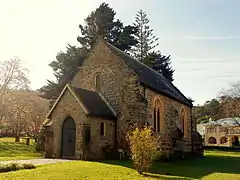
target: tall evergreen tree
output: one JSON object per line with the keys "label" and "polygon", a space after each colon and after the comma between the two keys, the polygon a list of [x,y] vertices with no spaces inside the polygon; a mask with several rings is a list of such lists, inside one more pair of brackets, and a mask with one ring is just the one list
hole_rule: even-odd
{"label": "tall evergreen tree", "polygon": [[158,42],[157,44],[158,39],[153,33],[153,29],[150,28],[149,23],[150,22],[148,18],[147,19],[147,14],[143,10],[139,10],[141,11],[138,11],[135,18],[135,22],[133,24],[137,29],[136,38],[138,42],[139,43],[135,45],[132,51],[135,57],[141,61],[143,61],[143,59],[147,57],[148,53],[153,49],[158,46]]}
{"label": "tall evergreen tree", "polygon": [[125,27],[119,19],[115,20],[115,11],[111,8],[106,3],[102,3],[96,10],[92,11],[90,15],[85,19],[84,25],[78,25],[81,31],[81,35],[77,39],[80,44],[80,48],[76,47],[68,46],[66,52],[59,52],[55,60],[48,65],[53,69],[56,81],[48,81],[48,83],[39,90],[43,93],[43,97],[50,99],[56,99],[67,82],[71,81],[77,69],[81,64],[88,54],[97,38],[101,36],[108,40],[107,41],[120,49],[125,52],[131,49],[131,47],[137,43],[137,40],[135,39],[136,27],[129,25]]}
{"label": "tall evergreen tree", "polygon": [[175,79],[173,79],[173,74],[174,70],[172,68],[170,64],[171,64],[171,60],[170,55],[168,56],[163,55],[159,52],[151,52],[149,53],[148,53],[147,57],[146,57],[141,61],[145,64],[151,68],[159,73],[160,73],[167,79],[171,82]]}
{"label": "tall evergreen tree", "polygon": [[77,71],[77,67],[79,67],[87,55],[88,50],[85,48],[78,48],[74,46],[68,45],[67,47],[67,51],[65,52],[59,52],[56,57],[56,60],[53,61],[48,65],[53,69],[56,80],[54,81],[47,80],[47,84],[40,88],[40,92],[44,93],[43,94],[42,97],[49,99],[54,101],[59,95],[66,83],[70,81],[73,77]]}
{"label": "tall evergreen tree", "polygon": [[85,24],[83,25],[79,25],[79,27],[81,31],[82,36],[79,36],[77,39],[83,47],[90,48],[91,48],[95,41],[99,36],[106,38],[108,42],[109,42],[123,51],[125,51],[130,50],[131,46],[136,45],[137,41],[134,35],[136,34],[137,30],[137,28],[133,26],[127,25],[129,26],[123,26],[123,24],[119,19],[115,20],[115,15],[116,15],[115,11],[111,8],[110,8],[108,4],[104,3],[103,3],[85,19]]}
{"label": "tall evergreen tree", "polygon": [[137,32],[135,36],[138,41],[138,43],[132,48],[132,52],[137,59],[148,66],[164,76],[171,82],[173,81],[173,73],[174,71],[171,66],[171,60],[170,56],[168,56],[162,55],[160,51],[154,51],[154,49],[160,44],[157,42],[159,38],[156,37],[153,33],[153,29],[150,28],[149,23],[150,22],[148,18],[147,19],[147,14],[143,10],[139,10],[141,11],[138,11],[135,18],[135,22],[132,24],[137,28]]}

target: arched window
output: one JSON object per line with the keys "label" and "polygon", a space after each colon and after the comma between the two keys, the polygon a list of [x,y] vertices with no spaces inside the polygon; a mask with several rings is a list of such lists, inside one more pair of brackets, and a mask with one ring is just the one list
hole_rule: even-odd
{"label": "arched window", "polygon": [[100,74],[96,74],[95,79],[95,85],[96,91],[100,91],[101,85],[100,78]]}
{"label": "arched window", "polygon": [[224,136],[220,138],[220,144],[223,144],[227,143],[227,138]]}
{"label": "arched window", "polygon": [[104,122],[101,122],[100,125],[100,134],[101,136],[105,136],[105,127]]}
{"label": "arched window", "polygon": [[156,131],[156,108],[154,106],[154,113],[153,111],[154,121],[154,131]]}
{"label": "arched window", "polygon": [[91,138],[91,129],[89,125],[85,125],[84,128],[85,137],[84,135],[85,145],[86,145],[90,142]]}
{"label": "arched window", "polygon": [[154,131],[159,132],[160,132],[160,124],[161,118],[160,105],[160,101],[158,98],[154,103],[154,109],[153,111],[154,115],[153,113],[154,119]]}
{"label": "arched window", "polygon": [[211,136],[208,140],[208,143],[211,144],[216,144],[217,142],[216,143],[216,138],[212,137]]}
{"label": "arched window", "polygon": [[185,123],[185,112],[183,108],[181,111],[180,123],[181,125],[181,130],[185,137],[185,128],[186,130]]}
{"label": "arched window", "polygon": [[157,111],[157,132],[160,132],[160,108],[158,108]]}
{"label": "arched window", "polygon": [[240,142],[239,144],[239,140],[238,136],[233,136],[231,140],[232,140],[232,146],[239,146]]}

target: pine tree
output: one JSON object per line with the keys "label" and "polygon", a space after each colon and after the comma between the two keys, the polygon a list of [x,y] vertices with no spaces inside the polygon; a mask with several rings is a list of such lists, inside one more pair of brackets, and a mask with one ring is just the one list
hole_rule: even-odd
{"label": "pine tree", "polygon": [[150,28],[149,23],[150,22],[148,18],[147,19],[147,14],[143,10],[139,10],[141,11],[138,11],[135,18],[135,22],[133,24],[137,29],[136,38],[138,42],[139,43],[135,45],[132,51],[135,57],[141,61],[143,61],[143,59],[147,57],[148,53],[153,49],[158,46],[158,42],[157,44],[158,38],[154,35],[153,34],[153,29]]}
{"label": "pine tree", "polygon": [[115,15],[116,15],[115,11],[111,8],[110,8],[108,4],[104,3],[103,3],[85,19],[85,24],[83,25],[79,25],[79,27],[81,31],[82,36],[79,36],[77,39],[83,47],[90,48],[91,48],[98,37],[101,36],[107,39],[108,43],[109,42],[123,51],[125,51],[129,50],[132,46],[137,44],[137,41],[134,36],[136,34],[137,30],[134,26],[124,26],[122,22],[119,19],[115,20]]}
{"label": "pine tree", "polygon": [[154,70],[161,74],[167,79],[171,82],[175,79],[173,79],[173,74],[174,70],[172,68],[170,64],[171,64],[171,60],[170,55],[168,56],[163,55],[159,52],[150,52],[152,53],[148,53],[147,57],[144,58],[142,62]]}
{"label": "pine tree", "polygon": [[168,56],[162,55],[160,51],[154,51],[154,49],[160,44],[157,42],[159,38],[156,37],[153,33],[153,29],[150,28],[149,23],[150,22],[148,18],[147,19],[147,14],[143,10],[139,10],[141,11],[138,11],[135,18],[135,22],[133,24],[137,29],[136,38],[138,42],[134,47],[133,45],[132,51],[136,59],[137,59],[151,68],[159,73],[163,74],[164,78],[165,76],[171,83],[173,80],[173,73],[174,71],[171,66],[171,60],[170,56]]}
{"label": "pine tree", "polygon": [[56,57],[56,60],[53,61],[48,65],[53,69],[56,80],[54,81],[47,80],[47,84],[39,89],[42,94],[43,92],[42,97],[49,99],[53,101],[57,98],[67,82],[68,82],[72,79],[76,72],[78,67],[80,66],[87,55],[88,51],[86,48],[78,48],[74,46],[68,45],[67,47],[67,51],[65,52],[59,52]]}

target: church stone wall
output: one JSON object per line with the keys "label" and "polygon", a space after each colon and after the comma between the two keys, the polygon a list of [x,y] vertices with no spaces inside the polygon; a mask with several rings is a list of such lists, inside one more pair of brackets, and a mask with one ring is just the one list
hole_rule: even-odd
{"label": "church stone wall", "polygon": [[159,99],[161,104],[160,113],[160,132],[159,134],[161,138],[161,143],[160,148],[164,151],[168,150],[172,150],[172,146],[171,133],[172,132],[178,128],[176,127],[181,128],[181,124],[180,120],[181,110],[184,109],[185,113],[185,132],[184,141],[185,147],[184,149],[186,152],[191,151],[191,108],[185,105],[166,96],[164,96],[152,90],[146,88],[145,93],[145,98],[146,98],[148,102],[147,111],[147,118],[149,123],[153,126],[154,120],[153,112],[154,104],[154,103],[157,98]]}
{"label": "church stone wall", "polygon": [[[89,117],[91,116],[87,117],[87,121],[85,125],[85,126],[89,126],[91,127],[90,134],[91,134],[89,143],[84,143],[84,159],[91,160],[102,159],[106,158],[106,152],[104,152],[104,148],[108,147],[110,151],[115,145],[115,122],[112,120],[107,120],[96,117]],[[104,135],[101,135],[100,132],[100,124],[103,123],[104,123]]]}
{"label": "church stone wall", "polygon": [[[52,157],[57,158],[61,158],[62,125],[64,121],[68,116],[72,117],[76,125],[76,137],[75,154],[75,158],[78,159],[82,158],[85,159],[98,159],[103,158],[103,154],[102,149],[105,145],[110,144],[114,146],[115,140],[115,122],[111,120],[107,120],[95,117],[86,116],[84,111],[69,91],[68,89],[64,94],[56,107],[52,113],[51,117],[52,121],[51,127],[54,135],[53,138],[48,138],[48,141],[51,141],[53,143],[52,150]],[[90,130],[91,136],[90,141],[87,145],[84,141],[85,134],[84,133],[84,127],[90,126]],[[105,131],[104,136],[100,136],[100,123],[103,122]],[[47,142],[48,146],[46,151],[50,151],[50,142]]]}
{"label": "church stone wall", "polygon": [[[104,144],[113,142],[115,137],[117,140],[117,148],[127,149],[127,144],[125,138],[126,133],[128,130],[130,123],[139,123],[148,122],[153,126],[153,102],[156,97],[160,98],[162,109],[161,116],[162,116],[160,137],[161,135],[161,141],[160,145],[163,151],[168,151],[172,150],[171,132],[180,126],[180,114],[182,107],[185,111],[186,115],[186,119],[185,123],[186,131],[184,139],[185,145],[184,147],[186,152],[191,150],[191,108],[186,106],[179,102],[155,92],[147,88],[144,90],[140,84],[138,75],[131,70],[123,61],[111,53],[111,52],[102,40],[97,43],[87,59],[86,59],[73,79],[71,83],[72,86],[86,89],[96,91],[96,75],[100,75],[100,89],[99,91],[116,113],[117,117],[116,128],[114,126],[113,121],[105,120],[106,124],[106,129],[107,135],[105,139],[98,136],[100,126],[99,125],[101,119],[92,117],[85,117],[83,110],[79,111],[79,106],[73,97],[66,94],[56,108],[52,115],[54,131],[54,137],[61,137],[61,126],[63,121],[67,115],[71,115],[76,122],[77,128],[77,137],[76,152],[81,151],[83,139],[81,134],[82,128],[81,123],[83,122],[91,125],[91,141],[95,142],[90,145],[86,155],[89,157],[102,157],[101,149]],[[54,143],[53,150],[55,153],[56,157],[59,157],[60,148],[59,143],[62,141],[58,138],[54,138]],[[116,130],[116,138],[114,130],[115,128]]]}
{"label": "church stone wall", "polygon": [[56,158],[60,158],[61,154],[62,131],[62,125],[64,121],[68,116],[72,117],[76,125],[76,137],[75,154],[76,158],[80,156],[79,152],[81,152],[82,148],[82,144],[83,140],[82,135],[82,123],[86,121],[86,117],[84,112],[76,100],[69,91],[70,90],[66,90],[64,94],[58,104],[53,111],[51,115],[53,131],[54,136],[53,139],[53,157]]}
{"label": "church stone wall", "polygon": [[110,105],[116,113],[118,118],[117,123],[117,135],[118,147],[121,148],[126,145],[125,138],[125,133],[129,125],[129,123],[142,121],[147,118],[145,116],[146,103],[144,101],[140,92],[140,86],[138,80],[138,76],[120,59],[112,54],[108,48],[103,41],[99,41],[92,52],[79,69],[79,71],[76,75],[72,82],[72,86],[88,89],[95,91],[95,78],[98,73],[100,76],[100,83],[101,85],[100,92],[104,98],[108,101]]}

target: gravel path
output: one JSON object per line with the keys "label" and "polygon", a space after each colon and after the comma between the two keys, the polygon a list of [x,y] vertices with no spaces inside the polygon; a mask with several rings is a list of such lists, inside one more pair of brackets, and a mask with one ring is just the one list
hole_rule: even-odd
{"label": "gravel path", "polygon": [[14,160],[0,161],[0,164],[4,164],[15,163],[23,164],[25,163],[37,165],[50,164],[60,163],[65,162],[69,162],[72,160],[58,159],[30,159],[28,160]]}

